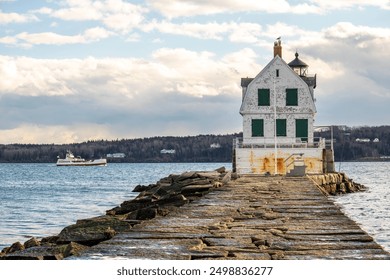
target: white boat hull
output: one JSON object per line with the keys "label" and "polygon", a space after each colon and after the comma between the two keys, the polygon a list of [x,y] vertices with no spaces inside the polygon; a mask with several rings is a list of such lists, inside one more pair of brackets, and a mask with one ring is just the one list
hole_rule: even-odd
{"label": "white boat hull", "polygon": [[69,151],[67,151],[65,159],[58,158],[56,165],[59,166],[106,166],[107,164],[107,160],[105,159],[85,160],[84,158],[76,157]]}
{"label": "white boat hull", "polygon": [[87,161],[70,161],[62,159],[59,159],[56,164],[58,166],[105,166],[107,165],[107,161],[106,159],[102,159]]}

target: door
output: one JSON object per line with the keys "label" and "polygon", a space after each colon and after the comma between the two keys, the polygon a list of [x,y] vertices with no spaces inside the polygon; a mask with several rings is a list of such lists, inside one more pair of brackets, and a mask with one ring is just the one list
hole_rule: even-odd
{"label": "door", "polygon": [[296,138],[300,138],[302,140],[300,141],[307,142],[308,140],[308,119],[296,119]]}

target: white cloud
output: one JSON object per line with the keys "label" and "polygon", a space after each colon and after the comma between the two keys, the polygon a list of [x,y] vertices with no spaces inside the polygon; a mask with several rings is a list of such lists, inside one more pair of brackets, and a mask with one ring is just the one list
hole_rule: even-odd
{"label": "white cloud", "polygon": [[359,7],[364,7],[369,6],[376,7],[384,9],[390,9],[390,2],[387,0],[342,0],[344,1],[336,0],[310,0],[310,2],[311,2],[323,9],[330,10],[336,10],[348,8]]}
{"label": "white cloud", "polygon": [[244,23],[229,22],[217,23],[219,22],[197,23],[186,22],[182,23],[175,23],[163,20],[162,22],[156,20],[144,25],[142,28],[145,32],[149,32],[153,30],[157,30],[162,33],[186,36],[204,40],[210,39],[215,40],[222,40],[228,37],[231,42],[240,43],[255,43],[262,34],[262,26],[256,23],[250,23],[242,22]]}
{"label": "white cloud", "polygon": [[359,25],[355,25],[349,22],[340,22],[325,30],[325,37],[332,38],[346,39],[347,38],[353,38],[357,40],[367,39],[382,38],[390,37],[390,28],[383,28],[363,26]]}
{"label": "white cloud", "polygon": [[186,95],[198,97],[216,95],[222,93],[235,95],[241,73],[254,71],[258,67],[255,63],[256,55],[252,49],[246,49],[226,55],[220,59],[210,52],[196,52],[183,49],[159,49],[153,53],[152,60],[147,60],[131,58],[111,58],[99,59],[91,57],[84,59],[37,59],[25,57],[16,57],[0,56],[0,75],[4,78],[0,79],[0,92],[34,96],[88,94],[93,93],[96,97],[100,95],[106,96],[106,93],[121,95],[131,98],[142,96],[146,92],[179,92]]}
{"label": "white cloud", "polygon": [[300,14],[322,14],[328,11],[352,8],[376,7],[387,10],[390,9],[390,2],[387,0],[345,0],[341,1],[337,0],[308,0],[298,4],[291,4],[292,1],[284,0],[265,0],[261,1],[255,0],[248,0],[244,1],[238,0],[147,0],[151,7],[158,11],[167,18],[184,17],[190,17],[196,15],[208,15],[222,13],[232,13],[252,11],[253,12],[263,12],[273,14],[287,13]]}
{"label": "white cloud", "polygon": [[128,33],[140,24],[144,19],[144,14],[148,12],[148,10],[142,6],[133,4],[122,0],[102,0],[92,1],[88,0],[82,1],[67,0],[63,2],[63,7],[59,9],[53,9],[45,8],[41,9],[42,13],[46,13],[53,17],[68,21],[100,21],[104,24],[106,28],[124,33]]}
{"label": "white cloud", "polygon": [[[99,59],[91,57],[83,59],[38,59],[23,57],[0,56],[0,97],[2,101],[0,105],[3,116],[0,122],[2,141],[21,142],[49,143],[59,141],[82,141],[94,138],[114,139],[118,137],[133,137],[150,136],[163,133],[179,135],[199,133],[217,133],[238,131],[239,126],[231,126],[236,118],[236,124],[240,123],[235,111],[232,118],[225,113],[232,106],[238,106],[240,95],[239,83],[241,75],[257,71],[256,54],[252,49],[243,49],[220,58],[209,52],[196,52],[183,49],[170,49],[164,48],[154,52],[150,60],[130,58],[111,58]],[[82,128],[90,126],[90,130]],[[216,128],[214,121],[219,123]]]}
{"label": "white cloud", "polygon": [[35,15],[29,14],[8,13],[3,13],[0,9],[0,25],[15,23],[25,23],[34,21],[38,21],[38,19]]}
{"label": "white cloud", "polygon": [[148,0],[147,2],[155,9],[168,18],[183,17],[198,15],[207,15],[221,13],[229,13],[253,11],[279,14],[280,13],[295,13],[299,14],[316,13],[321,13],[321,10],[317,6],[307,3],[295,5],[290,5],[288,1],[284,0],[265,0],[261,1],[255,0],[248,0],[244,1],[238,0],[203,0],[199,1],[191,0]]}
{"label": "white cloud", "polygon": [[30,143],[53,144],[77,143],[90,140],[111,139],[112,133],[108,126],[89,123],[87,124],[78,124],[73,126],[51,125],[22,124],[14,128],[2,130],[2,144],[21,143]]}
{"label": "white cloud", "polygon": [[30,33],[24,32],[17,34],[13,37],[9,36],[0,38],[0,43],[11,45],[17,45],[22,47],[27,48],[31,47],[35,45],[55,45],[78,44],[84,44],[99,41],[103,39],[107,38],[115,34],[101,27],[96,27],[85,30],[83,33],[75,35],[63,35],[52,32],[34,33]]}

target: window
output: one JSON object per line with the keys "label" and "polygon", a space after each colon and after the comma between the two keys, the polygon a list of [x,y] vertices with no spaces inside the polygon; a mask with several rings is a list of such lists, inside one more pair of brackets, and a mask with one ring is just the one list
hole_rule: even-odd
{"label": "window", "polygon": [[252,119],[252,137],[263,137],[264,135],[264,120],[262,119]]}
{"label": "window", "polygon": [[296,89],[286,89],[286,106],[298,106],[298,89],[294,88]]}
{"label": "window", "polygon": [[279,136],[287,136],[286,125],[286,119],[277,119],[276,122],[276,135]]}
{"label": "window", "polygon": [[276,69],[276,77],[279,77],[279,69]]}
{"label": "window", "polygon": [[268,89],[258,89],[258,106],[270,106],[270,90]]}
{"label": "window", "polygon": [[300,141],[307,142],[308,140],[308,119],[296,119],[296,138],[300,138],[302,140]]}

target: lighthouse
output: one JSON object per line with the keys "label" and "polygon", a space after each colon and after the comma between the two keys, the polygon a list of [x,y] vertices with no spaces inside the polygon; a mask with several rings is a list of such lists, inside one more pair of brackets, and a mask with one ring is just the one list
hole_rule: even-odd
{"label": "lighthouse", "polygon": [[308,70],[309,66],[300,59],[298,52],[289,64],[282,59],[282,44],[279,37],[274,43],[274,58],[253,78],[241,78],[242,96],[242,103],[239,111],[243,119],[243,139],[236,139],[234,145],[234,156],[233,169],[240,174],[275,174],[296,176],[307,174],[315,174],[333,171],[328,163],[331,159],[328,154],[333,154],[326,145],[325,139],[314,138],[314,122],[316,111],[314,92],[316,85],[316,75],[309,75]]}

